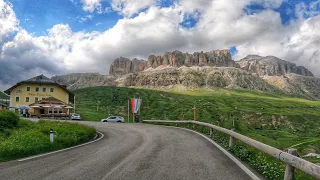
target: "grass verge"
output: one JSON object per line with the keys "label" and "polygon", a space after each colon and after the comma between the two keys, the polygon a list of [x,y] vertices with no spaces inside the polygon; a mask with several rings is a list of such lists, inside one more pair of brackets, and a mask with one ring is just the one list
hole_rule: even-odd
{"label": "grass verge", "polygon": [[[41,153],[52,151],[72,146],[86,142],[94,138],[96,133],[95,128],[90,127],[79,124],[63,122],[49,121],[40,120],[39,122],[33,122],[26,120],[21,119],[17,127],[10,129],[4,129],[0,131],[0,162],[12,160],[30,156],[35,155]],[[49,131],[52,127],[56,133],[55,134],[54,142],[52,144],[49,139]]]}

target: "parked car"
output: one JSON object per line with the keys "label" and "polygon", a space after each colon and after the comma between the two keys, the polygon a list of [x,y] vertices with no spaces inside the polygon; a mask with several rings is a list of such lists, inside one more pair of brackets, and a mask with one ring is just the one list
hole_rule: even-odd
{"label": "parked car", "polygon": [[125,123],[125,121],[123,117],[117,116],[111,116],[105,119],[102,119],[101,122],[114,122]]}
{"label": "parked car", "polygon": [[80,114],[71,114],[71,120],[81,120],[81,118]]}

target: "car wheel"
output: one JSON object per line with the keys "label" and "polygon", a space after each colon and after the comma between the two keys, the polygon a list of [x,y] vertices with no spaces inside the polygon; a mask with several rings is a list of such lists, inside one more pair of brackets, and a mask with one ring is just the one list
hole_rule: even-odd
{"label": "car wheel", "polygon": [[106,120],[102,121],[105,122],[109,122]]}
{"label": "car wheel", "polygon": [[119,120],[117,122],[119,123],[123,122]]}

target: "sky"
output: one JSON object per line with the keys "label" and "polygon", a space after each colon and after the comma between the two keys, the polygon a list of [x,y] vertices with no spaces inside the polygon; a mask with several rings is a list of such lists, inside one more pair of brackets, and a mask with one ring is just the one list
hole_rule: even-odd
{"label": "sky", "polygon": [[191,53],[201,51],[209,51],[219,49],[230,49],[235,60],[239,60],[249,54],[255,54],[263,56],[272,55],[291,62],[304,66],[313,72],[316,76],[320,78],[320,0],[187,0],[44,0],[0,0],[0,90],[4,90],[18,82],[42,74],[49,76],[80,72],[97,72],[103,74],[108,74],[110,65],[115,58],[121,57],[147,59],[150,54],[159,55],[169,51],[178,50]]}

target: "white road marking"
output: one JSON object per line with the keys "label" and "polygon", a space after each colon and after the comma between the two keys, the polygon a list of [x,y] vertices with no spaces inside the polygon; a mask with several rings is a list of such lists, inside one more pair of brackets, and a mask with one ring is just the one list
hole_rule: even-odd
{"label": "white road marking", "polygon": [[30,157],[17,160],[18,161],[20,162],[36,158],[49,155],[52,154],[64,151],[72,149],[86,145],[87,145],[100,140],[104,137],[104,134],[98,131],[96,132],[98,133],[102,136],[101,137],[92,141],[82,144],[67,148],[51,152],[47,153],[34,156],[32,156]]}

